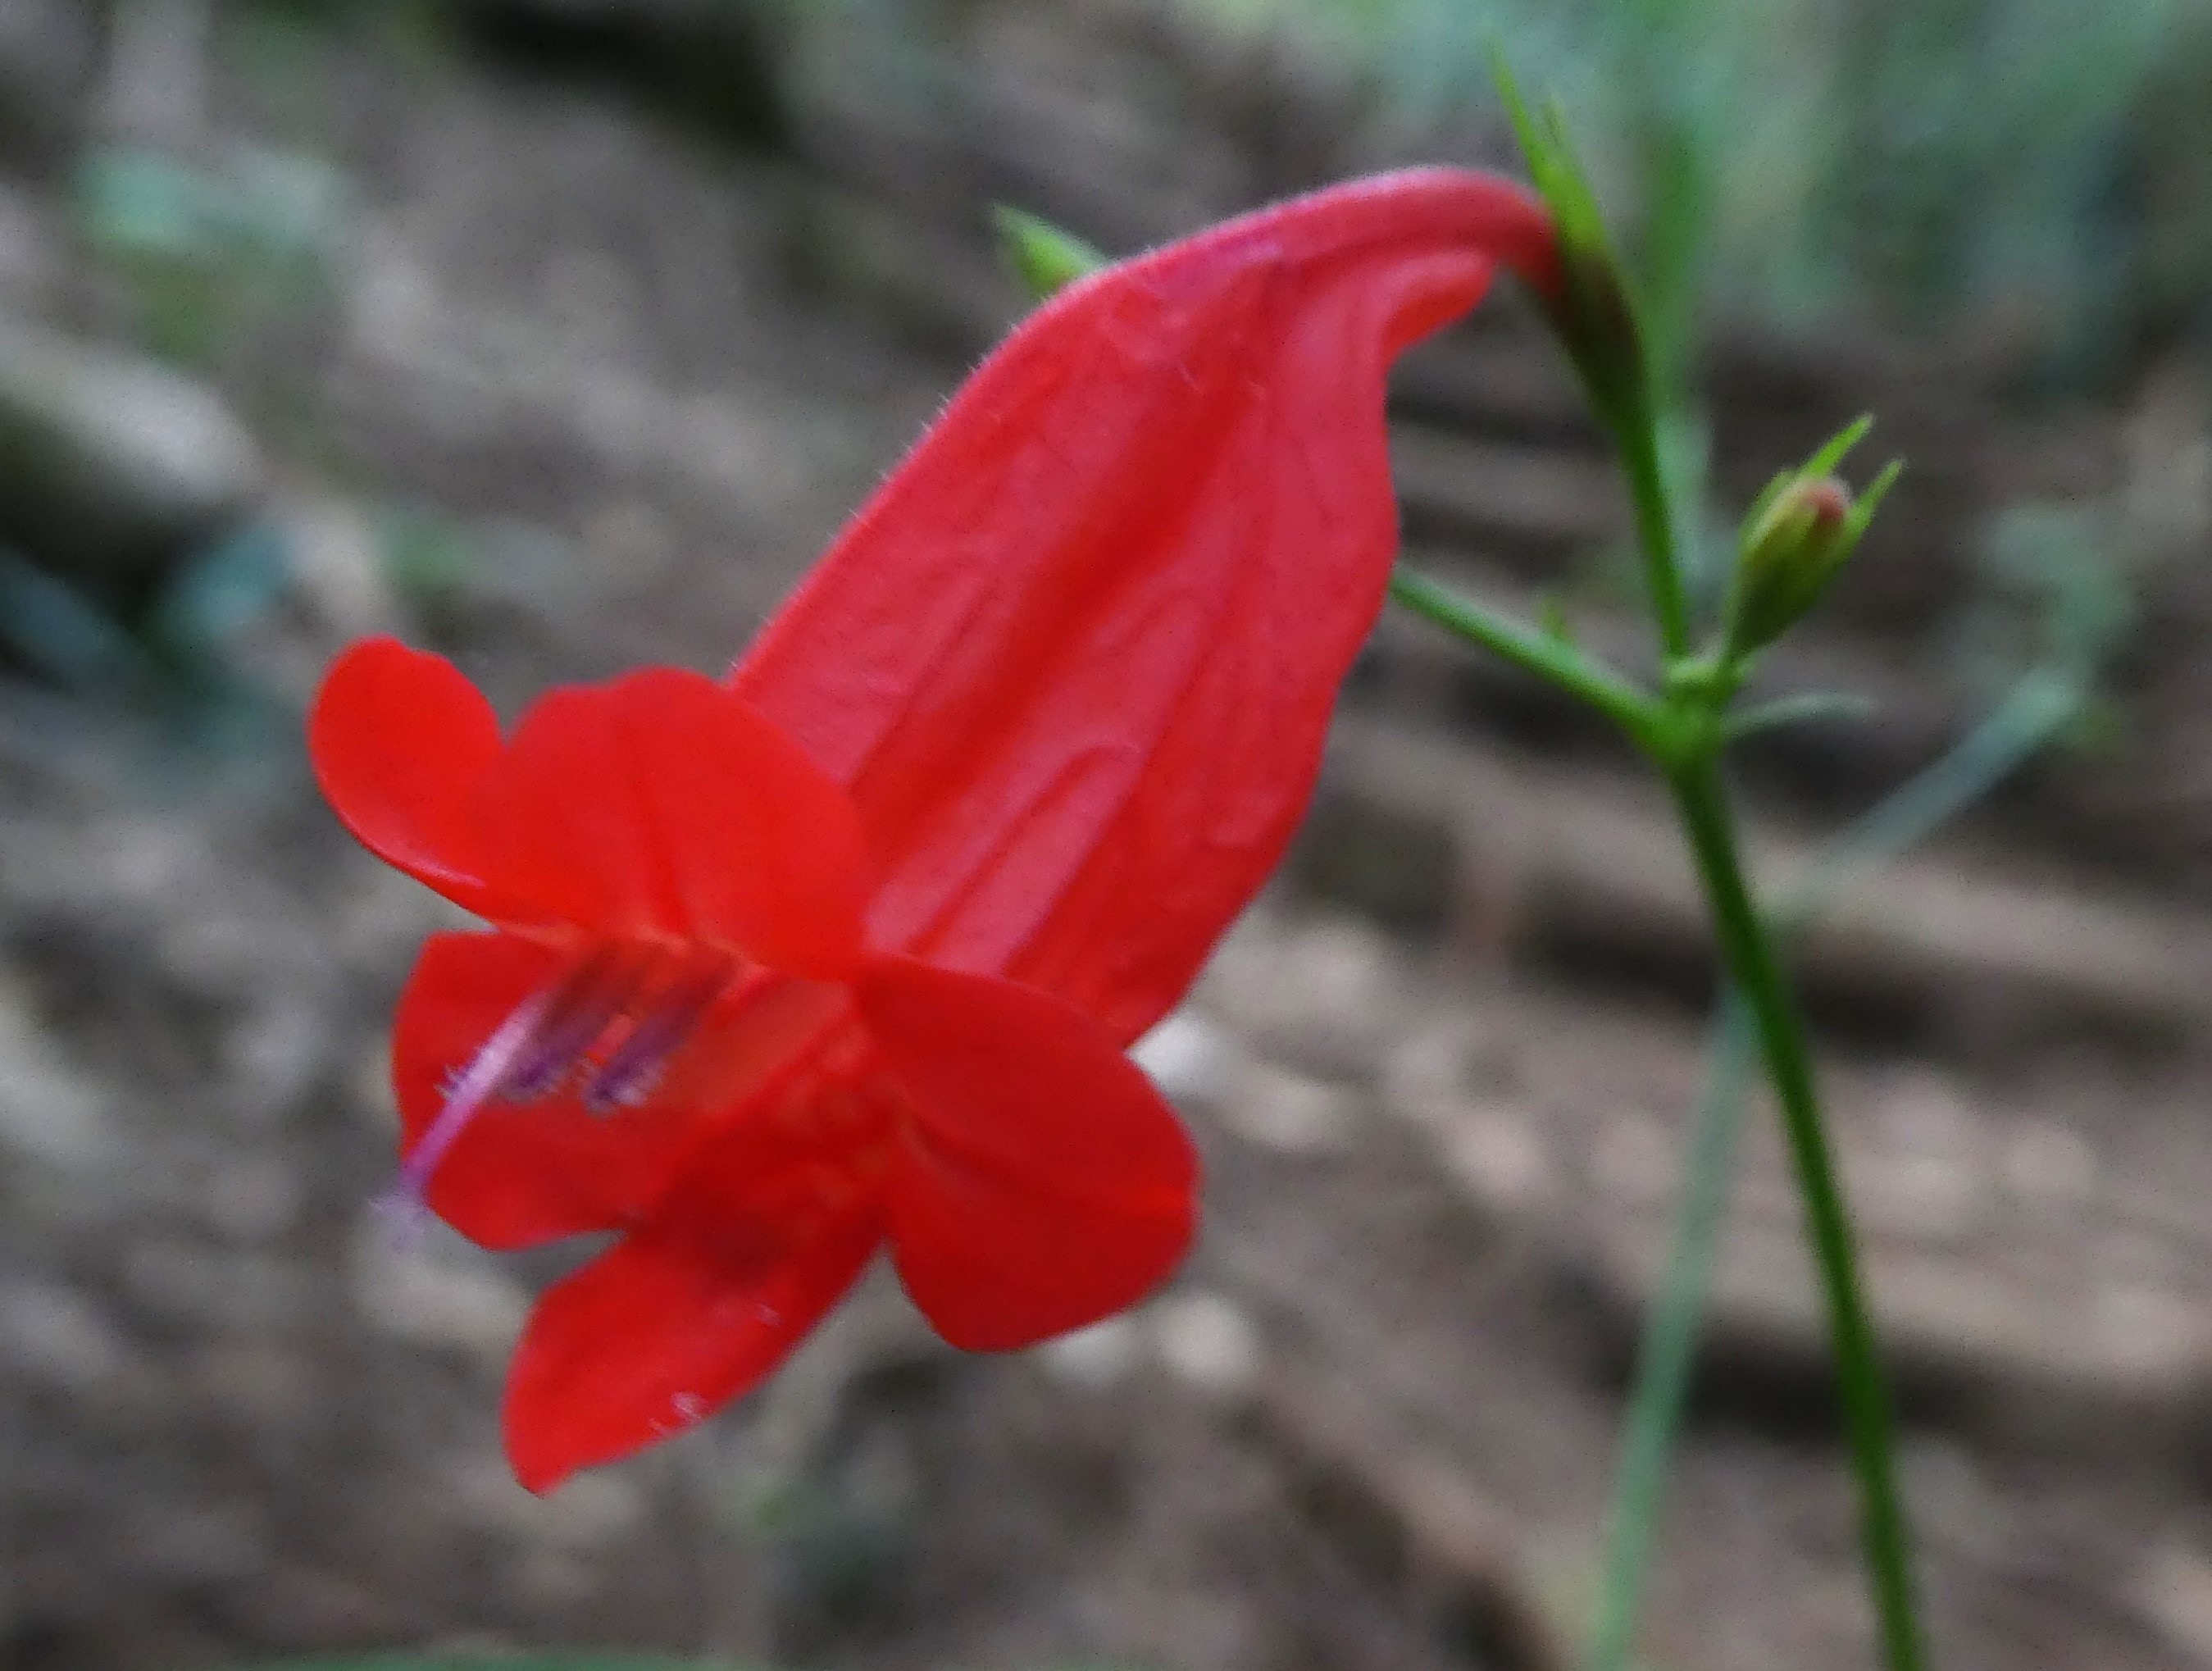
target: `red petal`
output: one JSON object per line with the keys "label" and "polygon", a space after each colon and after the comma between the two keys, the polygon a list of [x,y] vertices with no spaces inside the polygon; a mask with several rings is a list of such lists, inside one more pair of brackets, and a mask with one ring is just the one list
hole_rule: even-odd
{"label": "red petal", "polygon": [[[696,1113],[663,1098],[603,1116],[588,1113],[573,1096],[561,1095],[521,1105],[489,1102],[477,1111],[432,1174],[427,1194],[431,1209],[465,1236],[489,1248],[519,1247],[629,1224],[665,1193],[680,1157],[698,1130]],[[444,1089],[518,1005],[556,980],[571,959],[511,934],[445,934],[427,941],[397,1012],[392,1068],[403,1125],[403,1153],[419,1141],[442,1106]]]}
{"label": "red petal", "polygon": [[1179,997],[1218,935],[1275,865],[1309,796],[1335,691],[1381,605],[1397,538],[1382,416],[1383,374],[1399,349],[1474,303],[1499,260],[1534,270],[1549,262],[1550,231],[1539,206],[1516,185],[1479,175],[1431,169],[1358,181],[1265,210],[1073,285],[1027,320],[978,371],[732,673],[733,684],[849,787],[886,878],[870,915],[871,943],[956,968],[1006,975],[1065,996],[1127,1042]]}
{"label": "red petal", "polygon": [[556,690],[532,708],[503,757],[483,776],[477,803],[498,884],[549,915],[599,933],[715,939],[788,974],[833,979],[848,970],[857,950],[867,870],[859,823],[846,794],[805,752],[738,696],[702,676],[672,669],[646,669],[602,686]]}
{"label": "red petal", "polygon": [[1143,1075],[1094,1024],[1063,1002],[1005,981],[944,972],[906,959],[882,958],[860,985],[860,1006],[886,1066],[910,1103],[889,1190],[890,1232],[899,1271],[910,1296],[947,1341],[970,1350],[1012,1349],[1087,1323],[1131,1304],[1164,1279],[1181,1260],[1193,1230],[1198,1163],[1183,1127]]}
{"label": "red petal", "polygon": [[794,1242],[778,1239],[762,1226],[729,1225],[720,1240],[690,1222],[655,1223],[547,1291],[529,1320],[511,1370],[504,1411],[507,1455],[518,1479],[532,1491],[545,1491],[579,1468],[611,1461],[690,1427],[757,1383],[780,1364],[856,1279],[881,1237],[872,1214],[852,1214]]}
{"label": "red petal", "polygon": [[324,794],[349,830],[374,853],[469,909],[487,904],[469,799],[471,790],[501,751],[498,721],[488,702],[451,663],[385,637],[365,640],[346,651],[326,673],[308,719],[310,755]]}
{"label": "red petal", "polygon": [[770,1373],[854,1280],[881,1238],[880,1146],[870,1125],[844,1126],[805,1108],[766,1108],[720,1128],[708,1147],[694,1151],[651,1218],[614,1249],[546,1293],[526,1328],[511,1371],[505,1410],[508,1455],[524,1485],[542,1491],[576,1468],[613,1459],[694,1424]]}

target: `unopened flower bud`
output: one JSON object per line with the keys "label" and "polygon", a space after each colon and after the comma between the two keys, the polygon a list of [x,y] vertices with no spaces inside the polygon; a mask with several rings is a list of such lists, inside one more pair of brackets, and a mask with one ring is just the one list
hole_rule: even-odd
{"label": "unopened flower bud", "polygon": [[1748,520],[1741,538],[1737,571],[1729,620],[1729,648],[1740,655],[1763,648],[1794,624],[1818,599],[1849,556],[1863,526],[1847,487],[1834,477],[1800,475],[1781,480]]}

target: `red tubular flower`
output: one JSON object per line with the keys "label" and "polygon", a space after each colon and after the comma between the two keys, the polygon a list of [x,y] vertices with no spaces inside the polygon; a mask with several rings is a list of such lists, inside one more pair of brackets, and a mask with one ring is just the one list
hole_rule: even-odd
{"label": "red tubular flower", "polygon": [[1396,543],[1382,424],[1382,377],[1401,347],[1474,304],[1500,262],[1547,282],[1551,234],[1533,199],[1504,181],[1438,169],[1377,178],[1296,199],[1095,276],[1039,309],[978,371],[725,683],[663,668],[546,696],[504,739],[488,704],[450,665],[382,639],[354,647],[329,674],[309,725],[324,793],[364,845],[496,927],[432,939],[399,1006],[393,1047],[407,1174],[440,1217],[488,1247],[617,1230],[619,1242],[546,1293],[525,1330],[506,1401],[509,1458],[533,1490],[691,1425],[770,1372],[886,1244],[909,1296],[948,1341],[975,1350],[1018,1347],[1124,1308],[1169,1274],[1189,1240],[1197,1170],[1188,1139],[1122,1048],[1177,1000],[1218,934],[1273,869],[1310,791],[1335,690],[1380,605]]}

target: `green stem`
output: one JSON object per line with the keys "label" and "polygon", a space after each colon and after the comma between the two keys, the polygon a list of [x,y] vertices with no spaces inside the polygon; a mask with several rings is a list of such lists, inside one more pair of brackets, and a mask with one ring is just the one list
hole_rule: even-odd
{"label": "green stem", "polygon": [[[1742,999],[1730,986],[1708,1038],[1705,1091],[1696,1113],[1663,1273],[1641,1341],[1626,1417],[1589,1671],[1627,1671],[1662,1504],[1668,1465],[1686,1404],[1706,1295],[1721,1237],[1757,1044]],[[2002,702],[1953,749],[1845,829],[1771,910],[1771,921],[1786,935],[1853,878],[1911,848],[1981,796],[2047,743],[2081,708],[2086,688],[2080,678],[2040,668],[2023,677]]]}
{"label": "green stem", "polygon": [[1649,696],[1564,640],[1493,613],[1477,602],[1401,566],[1395,571],[1389,586],[1392,597],[1418,615],[1578,696],[1619,723],[1641,744],[1650,748],[1657,711]]}
{"label": "green stem", "polygon": [[1798,1179],[1810,1246],[1828,1311],[1846,1440],[1860,1488],[1863,1545],[1887,1663],[1892,1671],[1919,1671],[1924,1662],[1910,1568],[1908,1540],[1896,1478],[1887,1388],[1858,1273],[1850,1223],[1820,1115],[1805,1033],[1767,927],[1754,905],[1744,874],[1733,819],[1717,761],[1708,752],[1674,764],[1668,776],[1714,921],[1728,976],[1744,997],[1766,1061]]}
{"label": "green stem", "polygon": [[1616,428],[1615,440],[1626,471],[1641,551],[1665,659],[1671,663],[1689,654],[1691,631],[1686,592],[1676,545],[1675,530],[1658,448],[1658,426],[1649,413],[1638,413],[1624,419]]}

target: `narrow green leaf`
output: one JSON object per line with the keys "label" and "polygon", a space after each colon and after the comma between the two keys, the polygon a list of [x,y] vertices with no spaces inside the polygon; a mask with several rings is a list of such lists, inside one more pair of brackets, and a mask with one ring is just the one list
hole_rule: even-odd
{"label": "narrow green leaf", "polygon": [[1730,717],[1723,727],[1723,736],[1730,744],[1759,733],[1794,725],[1835,720],[1856,720],[1869,717],[1874,711],[1874,704],[1863,696],[1844,692],[1815,691],[1793,694],[1754,705]]}

